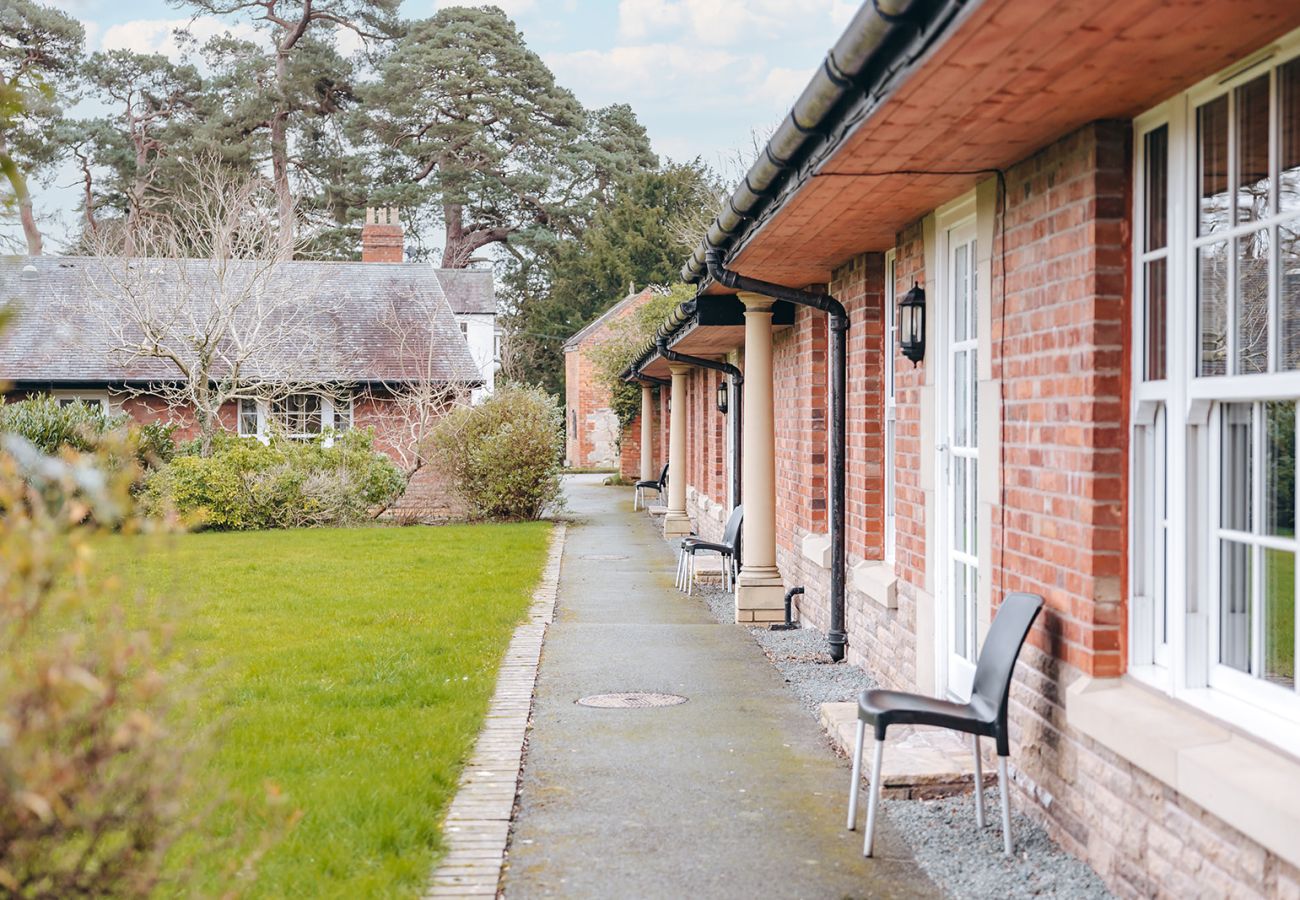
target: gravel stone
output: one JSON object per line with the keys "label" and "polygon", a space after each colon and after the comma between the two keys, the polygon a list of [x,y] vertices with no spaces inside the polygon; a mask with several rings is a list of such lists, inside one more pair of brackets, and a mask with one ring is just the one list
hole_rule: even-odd
{"label": "gravel stone", "polygon": [[[1013,809],[1012,826],[1015,854],[1009,858],[1003,855],[997,788],[985,792],[986,828],[976,828],[973,794],[931,801],[907,800],[881,800],[881,811],[909,843],[919,866],[954,900],[1055,897],[1088,900],[1113,897],[1093,870],[1054,842],[1041,825]],[[787,685],[814,717],[818,717],[820,703],[854,701],[862,690],[878,686],[861,667],[830,663],[824,635],[813,629],[773,631],[763,626],[747,629],[785,679]],[[734,598],[716,585],[696,585],[695,592],[721,624],[734,622]]]}

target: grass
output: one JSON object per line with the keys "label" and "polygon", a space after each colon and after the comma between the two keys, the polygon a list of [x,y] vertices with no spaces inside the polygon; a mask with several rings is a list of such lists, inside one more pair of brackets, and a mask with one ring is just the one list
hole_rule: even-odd
{"label": "grass", "polygon": [[[190,809],[216,805],[186,849],[185,888],[203,896],[219,896],[230,886],[231,840],[246,854],[269,832],[276,840],[258,863],[250,896],[379,897],[419,895],[440,846],[439,826],[494,689],[496,671],[515,624],[523,618],[543,564],[549,527],[542,523],[399,529],[378,528],[111,538],[98,549],[105,568],[148,596],[178,598],[187,612],[177,629],[178,645],[200,674],[199,724],[218,723],[219,742]],[[263,800],[271,783],[302,819],[285,830],[283,813]]]}
{"label": "grass", "polygon": [[1267,619],[1265,623],[1265,661],[1266,677],[1288,685],[1295,681],[1295,555],[1289,552],[1265,550]]}

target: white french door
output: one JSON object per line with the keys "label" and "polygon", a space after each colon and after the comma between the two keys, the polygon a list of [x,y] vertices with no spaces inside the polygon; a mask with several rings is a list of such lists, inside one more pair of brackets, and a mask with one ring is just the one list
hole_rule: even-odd
{"label": "white french door", "polygon": [[938,411],[939,453],[939,494],[941,528],[938,578],[941,687],[947,695],[966,698],[970,693],[978,651],[978,560],[977,523],[979,450],[977,437],[978,331],[978,310],[975,219],[972,215],[943,230],[937,328],[940,383]]}

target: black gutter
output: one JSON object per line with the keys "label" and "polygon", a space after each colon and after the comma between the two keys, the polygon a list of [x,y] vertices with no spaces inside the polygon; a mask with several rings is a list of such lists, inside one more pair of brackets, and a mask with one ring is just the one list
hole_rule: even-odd
{"label": "black gutter", "polygon": [[716,282],[731,289],[755,293],[820,310],[828,314],[831,334],[831,395],[829,483],[830,487],[831,589],[831,611],[828,638],[830,657],[837,662],[844,658],[847,642],[845,626],[845,517],[846,495],[845,462],[846,454],[846,351],[849,317],[843,305],[829,294],[818,294],[744,276],[725,268],[719,251],[711,250],[706,257],[708,273]]}
{"label": "black gutter", "polygon": [[970,0],[867,0],[844,31],[742,181],[728,198],[682,270],[683,280],[696,284],[706,276],[708,250],[732,251],[747,241],[757,228],[835,152],[846,137],[893,93],[960,15],[980,5]]}
{"label": "black gutter", "polygon": [[637,370],[631,370],[625,380],[632,381],[638,381],[647,384],[664,387],[671,387],[671,380],[645,374]]}
{"label": "black gutter", "polygon": [[720,372],[729,376],[732,384],[735,410],[731,418],[733,443],[732,464],[732,494],[735,505],[741,505],[741,476],[743,421],[743,386],[744,380],[742,372],[734,365],[676,352],[668,347],[666,338],[661,337],[656,340],[656,347],[660,355],[666,360]]}

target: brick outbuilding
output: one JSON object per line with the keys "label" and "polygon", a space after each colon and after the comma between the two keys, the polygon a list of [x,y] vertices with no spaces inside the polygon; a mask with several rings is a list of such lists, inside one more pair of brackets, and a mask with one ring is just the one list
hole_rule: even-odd
{"label": "brick outbuilding", "polygon": [[622,430],[612,404],[610,388],[602,379],[591,356],[591,351],[613,338],[619,325],[656,295],[649,287],[638,292],[633,290],[564,343],[565,375],[566,437],[565,465],[574,468],[618,468],[628,479],[640,477],[640,446],[642,431],[639,418]]}
{"label": "brick outbuilding", "polygon": [[[1257,0],[1094,5],[1024,0],[915,4],[866,3],[682,272],[701,292],[659,331],[670,350],[735,363],[745,370],[743,475],[745,561],[736,595],[737,622],[775,620],[782,588],[804,586],[798,617],[886,687],[960,700],[968,696],[977,653],[1001,601],[1012,590],[1039,593],[1046,604],[1021,657],[1011,695],[1015,805],[1039,819],[1120,896],[1300,896],[1300,710],[1296,679],[1296,410],[1300,383],[1300,7]],[[649,346],[626,375],[672,378],[673,420],[687,432],[671,456],[669,512],[711,539],[722,531],[732,461],[714,399],[717,372],[677,365]],[[815,299],[846,316],[844,416],[834,412],[836,333]],[[837,529],[833,433],[845,432],[843,530]],[[910,293],[925,306],[925,331],[912,335],[898,304]],[[807,301],[780,322],[785,288]],[[899,348],[908,337],[925,340],[915,365]],[[708,311],[744,306],[738,322]],[[832,583],[844,582],[842,627]],[[728,288],[728,271],[751,281]]]}

